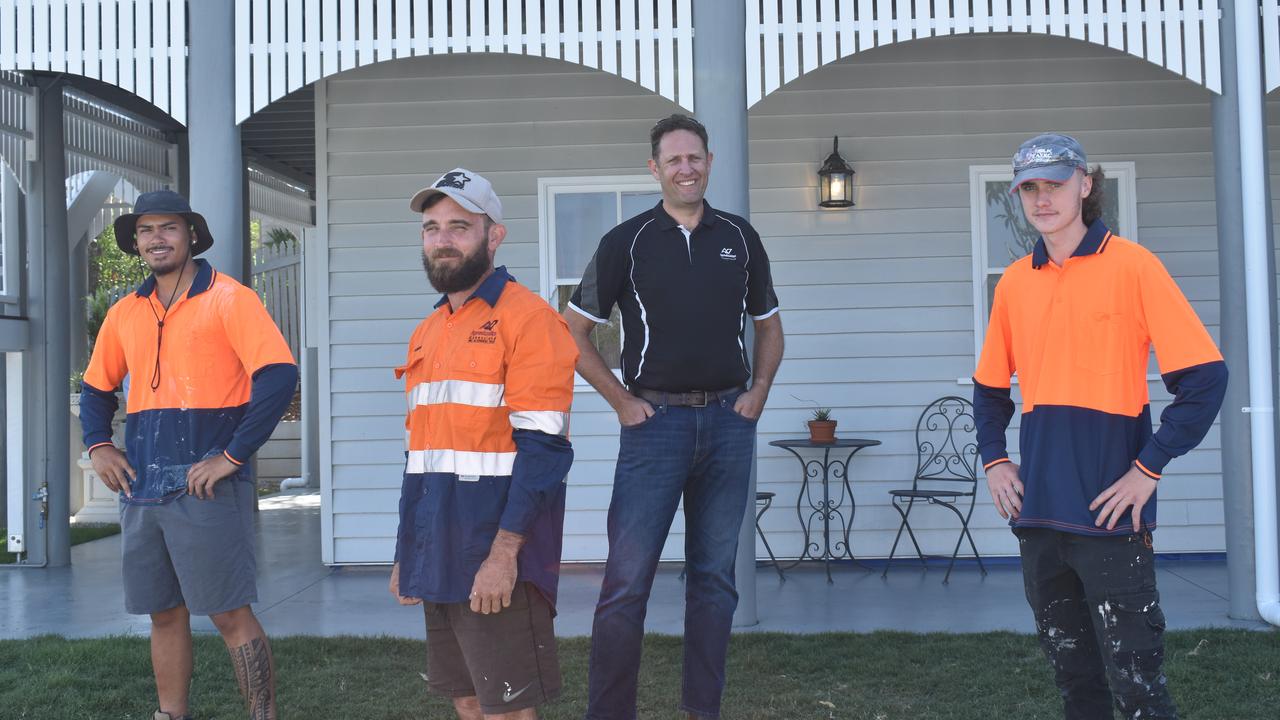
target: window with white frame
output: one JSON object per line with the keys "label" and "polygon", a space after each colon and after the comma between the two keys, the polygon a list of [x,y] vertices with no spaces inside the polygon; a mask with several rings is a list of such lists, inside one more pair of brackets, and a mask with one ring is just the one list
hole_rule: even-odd
{"label": "window with white frame", "polygon": [[[971,166],[970,173],[975,339],[975,359],[980,355],[996,285],[1009,264],[1030,253],[1040,236],[1024,217],[1019,196],[1010,192],[1013,173],[1009,165]],[[1117,235],[1136,241],[1136,214],[1135,167],[1133,162],[1100,162],[1104,175],[1104,206],[1102,210],[1102,221]]]}
{"label": "window with white frame", "polygon": [[[649,175],[630,176],[545,178],[539,180],[539,212],[541,287],[545,298],[560,311],[566,307],[603,235],[617,224],[654,206],[661,197],[659,184]],[[615,306],[606,324],[597,325],[593,335],[593,342],[610,368],[619,371],[623,335],[619,313]]]}

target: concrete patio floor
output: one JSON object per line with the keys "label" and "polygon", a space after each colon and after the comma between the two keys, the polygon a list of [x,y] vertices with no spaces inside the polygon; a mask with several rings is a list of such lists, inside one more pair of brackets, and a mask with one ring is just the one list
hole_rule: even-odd
{"label": "concrete patio floor", "polygon": [[[834,583],[828,584],[821,564],[810,563],[788,570],[783,583],[770,565],[759,565],[756,575],[758,623],[740,630],[803,633],[842,631],[976,632],[1002,630],[1029,633],[1035,629],[1022,592],[1020,567],[1014,560],[994,559],[984,578],[973,564],[958,566],[948,586],[942,584],[945,566],[923,570],[908,563],[896,564],[886,580],[879,573],[849,564],[833,566]],[[259,602],[254,607],[270,635],[384,635],[424,638],[421,610],[398,606],[387,592],[388,567],[325,567],[320,560],[319,495],[312,491],[264,497],[258,519]],[[0,570],[0,638],[22,638],[45,634],[81,637],[148,634],[149,620],[124,613],[120,574],[120,539],[116,536],[74,547],[70,568]],[[1229,619],[1227,613],[1225,561],[1158,559],[1158,583],[1170,628],[1227,627],[1266,629],[1266,624]],[[568,565],[562,573],[556,630],[563,637],[588,636],[603,569],[601,565]],[[655,582],[645,628],[652,633],[682,634],[684,589],[677,565],[663,565]],[[196,632],[214,632],[208,618],[192,618]]]}

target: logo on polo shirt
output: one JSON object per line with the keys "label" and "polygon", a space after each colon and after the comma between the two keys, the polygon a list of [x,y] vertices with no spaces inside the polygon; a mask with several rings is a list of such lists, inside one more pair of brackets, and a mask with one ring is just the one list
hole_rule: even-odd
{"label": "logo on polo shirt", "polygon": [[483,324],[480,329],[473,330],[468,339],[468,343],[491,344],[496,344],[496,332],[494,329],[499,322],[497,318]]}
{"label": "logo on polo shirt", "polygon": [[730,248],[725,247],[720,252],[720,258],[723,260],[728,260],[732,261],[737,259],[735,252]]}

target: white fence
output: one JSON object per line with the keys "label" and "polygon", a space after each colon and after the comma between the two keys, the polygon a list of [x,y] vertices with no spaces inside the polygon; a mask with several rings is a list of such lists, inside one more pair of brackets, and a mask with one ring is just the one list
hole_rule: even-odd
{"label": "white fence", "polygon": [[309,189],[255,164],[249,164],[248,169],[250,214],[259,224],[259,243],[252,260],[253,285],[287,341],[295,359],[300,358],[301,342],[301,252],[307,228],[314,227],[314,202]]}
{"label": "white fence", "polygon": [[266,242],[267,226],[264,222],[262,241],[252,258],[253,286],[263,300],[271,316],[275,320],[287,342],[295,360],[299,358],[301,346],[301,246],[302,238],[274,243]]}
{"label": "white fence", "polygon": [[434,54],[490,52],[535,55],[562,59],[619,75],[693,110],[692,0],[600,0],[561,0],[557,2],[527,0],[236,0],[236,122],[241,122],[272,101],[318,79],[353,68],[397,58]]}
{"label": "white fence", "polygon": [[[755,103],[786,83],[837,59],[873,48],[920,38],[955,34],[1011,32],[1044,34],[1077,39],[1123,51],[1166,68],[1216,92],[1221,92],[1218,0],[989,0],[849,0],[746,0],[748,105]],[[1280,42],[1276,37],[1279,0],[1261,0],[1270,7],[1272,40],[1266,44],[1280,74],[1280,54],[1271,49]]]}

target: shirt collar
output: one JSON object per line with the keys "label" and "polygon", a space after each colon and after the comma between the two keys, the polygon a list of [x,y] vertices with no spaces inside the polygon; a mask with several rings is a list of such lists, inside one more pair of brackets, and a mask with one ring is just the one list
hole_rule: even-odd
{"label": "shirt collar", "polygon": [[[677,228],[679,224],[665,209],[660,199],[653,211],[657,222],[658,229],[664,231]],[[704,198],[703,205],[703,212],[699,225],[713,226],[716,221],[715,211]],[[692,233],[697,228],[685,228]]]}
{"label": "shirt collar", "polygon": [[[1100,218],[1092,223],[1087,230],[1086,234],[1074,252],[1071,257],[1099,254],[1105,250],[1112,235]],[[1040,237],[1037,241],[1033,251],[1032,263],[1033,269],[1038,269],[1048,263],[1050,259],[1044,239]]]}
{"label": "shirt collar", "polygon": [[[515,282],[515,278],[509,274],[505,266],[498,266],[467,299],[464,305],[472,299],[479,298],[483,300],[492,307],[496,305],[505,287],[508,282]],[[448,294],[443,294],[433,307],[438,308],[448,303]]]}
{"label": "shirt collar", "polygon": [[[186,296],[190,298],[202,293],[211,287],[216,273],[206,259],[198,258],[194,261],[197,267],[195,277]],[[155,292],[156,278],[153,272],[137,289],[136,296],[145,298]]]}

